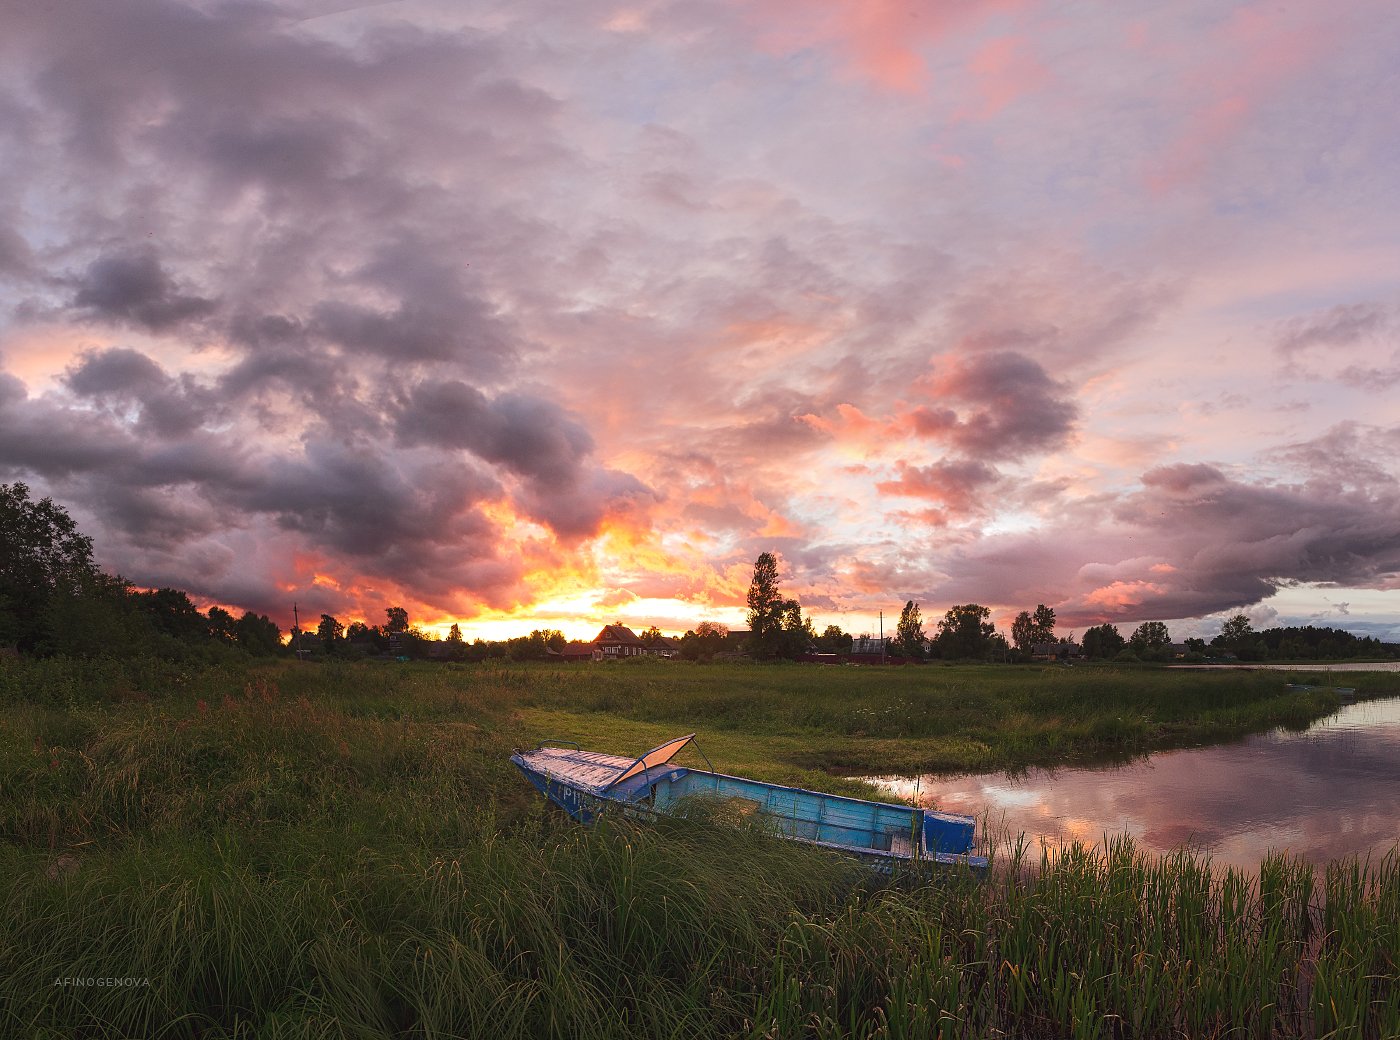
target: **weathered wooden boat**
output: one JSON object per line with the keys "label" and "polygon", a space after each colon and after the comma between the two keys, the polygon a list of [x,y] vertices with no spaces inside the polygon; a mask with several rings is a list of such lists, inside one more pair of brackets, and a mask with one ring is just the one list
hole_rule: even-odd
{"label": "weathered wooden boat", "polygon": [[542,795],[578,821],[586,824],[611,811],[633,816],[673,813],[685,799],[708,797],[730,803],[747,813],[754,813],[780,836],[860,858],[878,869],[889,870],[898,862],[967,868],[980,873],[986,870],[987,858],[973,854],[974,820],[968,816],[846,797],[756,781],[674,764],[671,759],[694,741],[695,733],[666,742],[635,759],[583,750],[571,741],[547,741],[531,751],[516,751],[510,759]]}

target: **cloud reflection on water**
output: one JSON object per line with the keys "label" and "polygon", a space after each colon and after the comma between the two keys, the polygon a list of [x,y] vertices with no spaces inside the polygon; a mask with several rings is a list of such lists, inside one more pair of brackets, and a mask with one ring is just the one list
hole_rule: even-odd
{"label": "cloud reflection on water", "polygon": [[[1096,844],[1107,834],[1132,833],[1147,850],[1161,854],[1185,845],[1208,850],[1217,862],[1253,869],[1269,850],[1285,850],[1317,863],[1354,853],[1383,852],[1400,840],[1400,697],[1348,706],[1303,732],[1274,731],[1224,745],[1163,752],[1127,765],[1094,768],[1032,769],[1021,775],[987,774],[945,779],[929,775],[917,779],[917,795],[926,804],[987,818],[990,828],[1053,844],[1074,839]],[[904,796],[916,794],[915,778],[887,778],[880,783]]]}

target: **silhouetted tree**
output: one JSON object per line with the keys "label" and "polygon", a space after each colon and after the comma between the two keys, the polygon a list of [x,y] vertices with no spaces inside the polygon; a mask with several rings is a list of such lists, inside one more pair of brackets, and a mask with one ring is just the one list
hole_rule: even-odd
{"label": "silhouetted tree", "polygon": [[1017,650],[1028,653],[1037,645],[1054,641],[1055,611],[1044,604],[1038,604],[1034,612],[1024,611],[1020,612],[1013,621],[1011,628],[1012,640]]}
{"label": "silhouetted tree", "polygon": [[799,602],[795,600],[788,600],[783,603],[782,626],[776,651],[779,656],[788,659],[796,659],[810,652],[817,636],[810,620],[804,617]]}
{"label": "silhouetted tree", "polygon": [[854,639],[852,635],[845,633],[838,625],[828,625],[818,640],[818,646],[822,651],[831,653],[846,654],[850,653]]}
{"label": "silhouetted tree", "polygon": [[1223,623],[1220,633],[1212,641],[1212,646],[1233,652],[1238,655],[1248,650],[1255,640],[1255,634],[1249,619],[1245,614],[1237,614]]}
{"label": "silhouetted tree", "polygon": [[1017,650],[1029,653],[1035,641],[1035,627],[1033,619],[1029,611],[1021,611],[1012,622],[1011,629],[1012,640]]}
{"label": "silhouetted tree", "polygon": [[729,634],[727,628],[715,622],[702,620],[693,631],[688,631],[680,641],[680,654],[685,659],[695,661],[708,661],[717,653],[723,650]]}
{"label": "silhouetted tree", "polygon": [[145,613],[155,630],[182,642],[197,643],[207,636],[208,620],[195,606],[184,591],[171,588],[160,588],[153,590],[132,592],[131,597],[137,609]]}
{"label": "silhouetted tree", "polygon": [[780,592],[777,561],[772,553],[762,552],[757,559],[747,598],[751,650],[761,656],[774,656],[780,647],[784,615],[787,605]]}
{"label": "silhouetted tree", "polygon": [[333,616],[322,613],[317,631],[318,637],[327,653],[334,653],[343,636],[344,627],[338,619]]}
{"label": "silhouetted tree", "polygon": [[86,582],[96,582],[99,572],[92,560],[92,540],[80,532],[65,510],[47,497],[35,503],[29,500],[29,489],[24,483],[0,484],[0,645],[13,645],[25,653],[36,650],[45,639],[50,599],[61,590],[71,597],[79,596]]}
{"label": "silhouetted tree", "polygon": [[277,625],[264,615],[245,612],[239,619],[235,626],[235,637],[240,648],[256,656],[265,656],[280,653],[283,648],[280,640],[281,632]]}
{"label": "silhouetted tree", "polygon": [[946,659],[969,658],[985,658],[995,647],[993,637],[996,633],[995,627],[990,621],[991,609],[977,604],[966,604],[952,607],[938,623],[937,628],[936,645],[940,656]]}
{"label": "silhouetted tree", "polygon": [[389,633],[406,633],[409,629],[409,619],[407,609],[400,606],[386,607],[386,618],[385,631]]}
{"label": "silhouetted tree", "polygon": [[211,606],[206,613],[208,630],[210,637],[222,643],[231,644],[236,643],[236,621],[230,612],[219,606]]}
{"label": "silhouetted tree", "polygon": [[1085,656],[1091,659],[1108,659],[1116,656],[1126,647],[1126,641],[1113,624],[1105,623],[1085,630],[1081,645]]}
{"label": "silhouetted tree", "polygon": [[1143,660],[1165,660],[1171,642],[1170,635],[1165,624],[1159,621],[1149,621],[1141,624],[1135,630],[1129,640],[1132,651]]}
{"label": "silhouetted tree", "polygon": [[923,660],[925,653],[924,643],[925,639],[920,608],[915,601],[911,600],[906,602],[897,625],[894,643],[897,653],[913,660]]}

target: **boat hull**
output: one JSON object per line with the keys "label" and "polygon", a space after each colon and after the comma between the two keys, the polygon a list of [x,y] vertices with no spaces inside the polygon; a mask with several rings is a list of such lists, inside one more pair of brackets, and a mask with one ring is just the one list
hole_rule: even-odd
{"label": "boat hull", "polygon": [[778,836],[856,858],[878,870],[888,871],[903,863],[986,871],[987,859],[973,854],[973,823],[972,818],[776,785],[663,763],[640,770],[630,760],[575,749],[539,748],[512,755],[512,761],[542,796],[580,823],[589,824],[609,813],[642,819],[671,814],[688,799],[707,798],[735,804],[745,814],[753,813]]}

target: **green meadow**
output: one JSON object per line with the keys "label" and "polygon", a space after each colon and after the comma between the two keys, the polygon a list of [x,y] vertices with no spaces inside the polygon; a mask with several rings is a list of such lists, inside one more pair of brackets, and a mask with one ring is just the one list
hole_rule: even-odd
{"label": "green meadow", "polygon": [[[161,662],[0,661],[0,992],[0,1035],[51,1037],[1226,1037],[1400,1037],[1400,854],[1319,869],[1275,857],[1251,874],[1214,868],[1188,853],[1155,859],[1123,839],[1057,856],[1002,854],[985,883],[955,875],[874,877],[851,862],[773,839],[757,822],[704,814],[643,829],[619,820],[583,829],[547,809],[507,760],[511,749],[554,736],[615,753],[635,752],[692,729],[717,769],[783,782],[868,794],[850,774],[1003,768],[1118,757],[1313,720],[1336,707],[1330,691],[1288,692],[1285,673],[1181,673],[1147,669],[965,666],[875,669],[636,662],[563,668],[540,665],[239,664],[190,670]],[[1378,693],[1395,677],[1355,675],[1347,684]]]}

